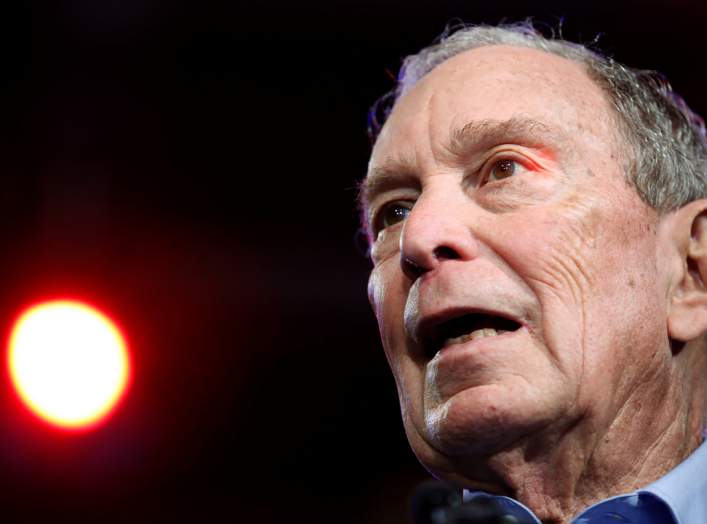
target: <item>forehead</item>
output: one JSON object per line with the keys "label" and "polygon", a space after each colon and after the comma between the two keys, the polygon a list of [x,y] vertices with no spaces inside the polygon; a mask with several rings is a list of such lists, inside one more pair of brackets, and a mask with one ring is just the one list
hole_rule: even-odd
{"label": "forehead", "polygon": [[392,160],[396,163],[414,161],[419,165],[421,157],[438,158],[443,156],[449,142],[456,130],[478,121],[510,121],[516,119],[530,120],[541,123],[567,136],[581,137],[588,146],[610,148],[616,142],[613,124],[613,112],[604,93],[589,77],[581,64],[539,50],[509,46],[487,46],[464,52],[449,59],[436,67],[413,86],[398,100],[375,145],[371,159],[371,166],[384,164]]}

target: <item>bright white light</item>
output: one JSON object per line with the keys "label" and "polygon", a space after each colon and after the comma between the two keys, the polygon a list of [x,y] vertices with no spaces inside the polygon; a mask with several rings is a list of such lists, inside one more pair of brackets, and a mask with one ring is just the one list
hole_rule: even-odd
{"label": "bright white light", "polygon": [[14,325],[9,345],[8,360],[11,378],[20,397],[31,411],[51,424],[70,429],[83,429],[95,425],[106,417],[124,394],[130,375],[129,359],[124,338],[113,322],[94,308],[76,301],[63,300],[42,303],[27,309]]}

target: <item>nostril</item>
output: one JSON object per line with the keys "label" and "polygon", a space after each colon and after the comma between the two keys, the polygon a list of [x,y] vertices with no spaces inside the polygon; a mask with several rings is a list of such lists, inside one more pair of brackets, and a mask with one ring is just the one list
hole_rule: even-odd
{"label": "nostril", "polygon": [[446,260],[454,260],[462,258],[456,250],[446,246],[439,246],[432,251],[432,257],[421,257],[423,264],[421,264],[416,260],[408,256],[402,255],[400,261],[402,269],[405,275],[413,281],[415,280],[436,266],[438,262]]}
{"label": "nostril", "polygon": [[414,281],[418,278],[428,270],[414,262],[410,258],[406,257],[401,257],[401,266],[404,274],[413,281]]}
{"label": "nostril", "polygon": [[439,260],[459,259],[460,255],[453,249],[449,247],[445,246],[441,246],[434,249],[433,253],[435,257]]}

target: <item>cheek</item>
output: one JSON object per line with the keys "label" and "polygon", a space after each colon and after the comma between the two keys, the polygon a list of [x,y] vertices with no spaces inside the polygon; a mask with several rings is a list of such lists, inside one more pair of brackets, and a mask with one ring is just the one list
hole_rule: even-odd
{"label": "cheek", "polygon": [[406,280],[403,276],[396,261],[391,260],[378,264],[371,273],[368,286],[369,296],[377,317],[382,344],[397,387],[403,417],[407,431],[415,433],[415,428],[422,427],[423,370],[408,356],[405,340],[403,315],[409,288]]}
{"label": "cheek", "polygon": [[379,305],[381,304],[384,295],[383,292],[380,271],[376,266],[370,273],[367,288],[368,300],[377,318],[378,315]]}
{"label": "cheek", "polygon": [[656,280],[655,249],[655,237],[646,224],[651,220],[640,211],[624,212],[625,206],[637,204],[598,204],[596,199],[588,198],[584,201],[572,200],[552,208],[540,209],[505,217],[500,224],[500,236],[510,240],[498,247],[498,251],[513,271],[538,295],[551,297],[572,309],[582,309],[589,301],[611,297],[613,303],[629,301],[639,286],[653,286]]}
{"label": "cheek", "polygon": [[368,297],[377,319],[380,334],[385,353],[393,372],[397,380],[400,373],[400,361],[403,355],[402,341],[404,340],[403,323],[403,313],[407,292],[404,286],[401,273],[393,259],[378,263],[371,273],[368,284]]}
{"label": "cheek", "polygon": [[497,250],[508,266],[508,271],[530,288],[540,304],[536,326],[538,335],[558,367],[579,383],[592,368],[608,367],[610,361],[618,365],[624,359],[617,350],[627,345],[645,329],[655,336],[660,314],[655,257],[655,239],[646,225],[651,217],[628,216],[616,206],[605,209],[590,202],[579,205],[575,202],[571,208],[525,213],[523,217],[506,217],[501,225],[506,232],[501,234],[510,240]]}
{"label": "cheek", "polygon": [[370,275],[368,283],[368,298],[375,314],[382,334],[390,330],[402,314],[407,292],[403,287],[401,273],[395,261],[389,259],[376,265]]}

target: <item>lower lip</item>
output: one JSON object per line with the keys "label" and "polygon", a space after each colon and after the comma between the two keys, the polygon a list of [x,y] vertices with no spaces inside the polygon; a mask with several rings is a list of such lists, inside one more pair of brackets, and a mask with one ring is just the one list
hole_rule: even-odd
{"label": "lower lip", "polygon": [[487,345],[494,344],[498,341],[505,341],[525,330],[526,328],[522,327],[514,331],[509,331],[505,333],[497,335],[478,338],[464,342],[452,344],[443,347],[434,355],[433,359],[443,358],[445,356],[451,356],[459,354],[463,352],[478,351]]}

